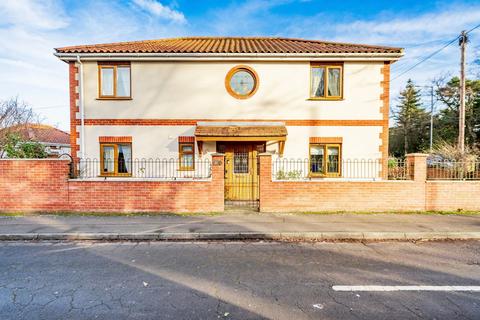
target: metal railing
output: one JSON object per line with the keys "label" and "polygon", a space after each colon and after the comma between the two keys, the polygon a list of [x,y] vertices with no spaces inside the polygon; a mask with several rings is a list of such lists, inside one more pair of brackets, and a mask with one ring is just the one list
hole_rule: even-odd
{"label": "metal railing", "polygon": [[146,179],[150,178],[155,179],[175,180],[186,179],[203,179],[211,177],[211,161],[208,159],[195,160],[191,163],[182,163],[177,159],[172,158],[166,159],[155,158],[155,159],[150,158],[148,159],[134,159],[130,160],[124,159],[119,159],[107,161],[103,161],[96,159],[81,159],[75,162],[73,178],[82,179],[105,177],[122,177],[141,178]]}
{"label": "metal railing", "polygon": [[388,180],[410,180],[414,178],[411,176],[413,173],[413,169],[408,163],[406,159],[394,158],[390,158],[387,163],[388,163]]}
{"label": "metal railing", "polygon": [[444,160],[439,161],[427,161],[427,180],[480,180],[480,161],[464,161]]}
{"label": "metal railing", "polygon": [[[374,180],[382,178],[382,168],[383,164],[381,159],[345,159],[338,162],[334,161],[323,163],[323,161],[314,161],[307,159],[293,159],[279,158],[272,161],[272,176],[273,180],[309,180],[319,178],[335,178],[358,179],[370,179]],[[393,180],[405,180],[409,179],[408,170],[405,160],[399,159],[390,159],[388,163],[388,179]]]}

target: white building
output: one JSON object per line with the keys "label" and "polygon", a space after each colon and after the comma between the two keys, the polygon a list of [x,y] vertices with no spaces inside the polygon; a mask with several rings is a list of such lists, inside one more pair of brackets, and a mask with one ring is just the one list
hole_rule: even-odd
{"label": "white building", "polygon": [[100,175],[132,175],[130,165],[117,162],[125,159],[158,158],[171,157],[179,160],[183,170],[193,169],[193,159],[204,158],[215,152],[227,153],[226,170],[236,174],[250,172],[255,161],[251,161],[258,153],[266,151],[285,158],[308,158],[309,177],[338,177],[343,175],[341,162],[350,159],[374,159],[380,162],[379,176],[384,175],[388,152],[389,81],[390,64],[403,56],[403,50],[398,48],[283,38],[252,38],[197,37],[66,47],[56,49],[56,56],[70,64],[71,119],[71,133],[77,136],[72,146],[73,157],[101,159]]}

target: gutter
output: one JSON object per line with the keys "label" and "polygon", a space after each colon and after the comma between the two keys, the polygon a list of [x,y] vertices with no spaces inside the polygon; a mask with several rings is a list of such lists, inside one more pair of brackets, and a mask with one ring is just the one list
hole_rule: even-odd
{"label": "gutter", "polygon": [[165,61],[169,60],[186,61],[190,60],[203,61],[220,61],[229,60],[240,61],[244,60],[277,61],[327,61],[332,59],[350,61],[387,61],[395,61],[401,58],[404,54],[403,50],[398,53],[372,53],[368,54],[362,53],[338,53],[316,54],[309,54],[283,53],[277,54],[273,53],[241,54],[236,53],[232,54],[226,53],[61,53],[57,52],[53,54],[60,59],[66,61],[78,60],[79,56],[85,61],[93,61],[101,59],[110,60],[124,60],[126,59],[134,61]]}
{"label": "gutter", "polygon": [[80,66],[79,71],[79,87],[80,85],[79,96],[80,113],[81,121],[81,133],[80,137],[81,143],[81,158],[84,159],[85,157],[85,125],[84,121],[85,117],[84,110],[84,93],[83,72],[83,65],[80,59],[80,55],[76,55],[76,61],[78,62]]}

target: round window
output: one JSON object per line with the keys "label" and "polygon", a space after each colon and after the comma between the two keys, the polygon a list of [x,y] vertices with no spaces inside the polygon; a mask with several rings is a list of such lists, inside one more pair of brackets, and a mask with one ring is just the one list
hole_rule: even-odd
{"label": "round window", "polygon": [[230,70],[227,75],[225,83],[227,91],[234,97],[240,99],[245,99],[251,96],[256,92],[258,85],[258,79],[257,75],[254,70],[246,66],[237,66]]}

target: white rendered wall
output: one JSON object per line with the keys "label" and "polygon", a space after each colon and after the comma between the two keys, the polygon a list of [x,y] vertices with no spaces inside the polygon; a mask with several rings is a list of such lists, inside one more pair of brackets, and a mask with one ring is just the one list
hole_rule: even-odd
{"label": "white rendered wall", "polygon": [[226,92],[224,81],[228,70],[241,63],[227,62],[131,62],[132,88],[132,100],[123,101],[97,100],[98,88],[98,71],[96,62],[84,62],[85,102],[85,118],[90,119],[140,119],[144,118],[157,119],[328,119],[338,120],[351,119],[382,120],[380,109],[382,101],[380,100],[383,62],[344,62],[344,101],[309,101],[310,64],[306,62],[261,62],[243,63],[253,68],[259,75],[259,88],[255,95],[248,99],[243,100],[235,99]]}
{"label": "white rendered wall", "polygon": [[[132,136],[132,158],[178,158],[178,136],[193,136],[195,126],[86,126],[86,157],[99,159],[99,136]],[[382,157],[379,148],[381,142],[379,135],[382,127],[357,127],[347,126],[343,127],[337,126],[324,127],[316,126],[287,126],[288,134],[284,152],[284,158],[308,158],[309,137],[343,137],[342,159],[378,159]],[[212,142],[206,142],[203,148],[203,154],[209,154],[215,152],[216,144]],[[279,151],[275,142],[267,147],[267,151]]]}

